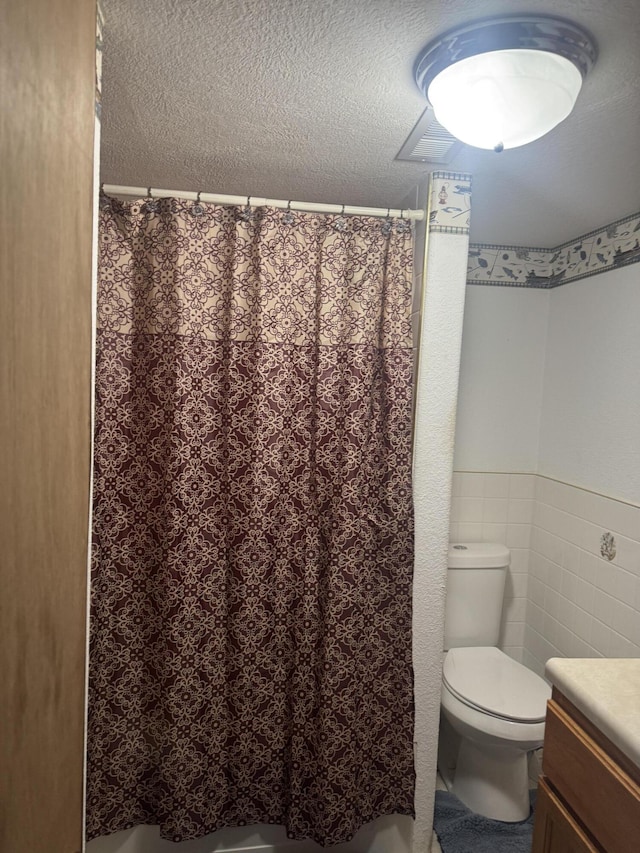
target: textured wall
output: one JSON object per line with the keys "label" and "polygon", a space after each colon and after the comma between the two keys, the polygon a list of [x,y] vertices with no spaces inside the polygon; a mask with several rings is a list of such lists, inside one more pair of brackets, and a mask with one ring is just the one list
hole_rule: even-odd
{"label": "textured wall", "polygon": [[[413,79],[412,67],[420,48],[449,29],[478,17],[504,14],[524,4],[500,0],[443,2],[439,0],[321,0],[227,0],[215,3],[210,0],[104,0],[107,23],[105,60],[103,182],[322,201],[392,206],[427,173],[428,164],[401,162],[394,158],[427,105]],[[548,247],[636,209],[640,185],[640,147],[637,141],[637,80],[640,73],[640,16],[637,0],[537,0],[524,8],[575,18],[596,35],[601,51],[597,66],[588,77],[573,114],[543,139],[502,154],[465,147],[448,167],[474,174],[473,240]]]}
{"label": "textured wall", "polygon": [[427,852],[430,843],[436,770],[444,616],[444,599],[449,531],[449,516],[460,350],[464,304],[468,235],[432,232],[429,236],[417,387],[414,455],[414,493],[416,525],[414,595],[414,658],[416,693],[416,768],[417,772],[416,815],[413,845],[414,853]]}

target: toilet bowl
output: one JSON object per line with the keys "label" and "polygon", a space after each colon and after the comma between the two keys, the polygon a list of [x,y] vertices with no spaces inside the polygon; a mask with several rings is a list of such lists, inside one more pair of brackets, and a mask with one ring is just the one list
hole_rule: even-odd
{"label": "toilet bowl", "polygon": [[478,646],[452,648],[447,653],[444,661],[441,704],[442,712],[460,739],[457,761],[451,789],[471,810],[496,820],[512,822],[524,820],[529,816],[527,753],[543,744],[546,703],[552,692],[543,679],[496,648]]}

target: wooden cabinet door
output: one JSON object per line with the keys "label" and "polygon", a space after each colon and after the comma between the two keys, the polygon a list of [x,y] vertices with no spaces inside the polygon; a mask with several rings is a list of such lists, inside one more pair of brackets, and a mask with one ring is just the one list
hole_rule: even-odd
{"label": "wooden cabinet door", "polygon": [[596,845],[581,826],[548,786],[543,776],[539,781],[536,805],[532,849],[532,853],[601,853],[602,848]]}
{"label": "wooden cabinet door", "polygon": [[562,801],[566,802],[588,827],[590,833],[607,853],[638,853],[640,849],[640,784],[636,780],[637,772],[629,768],[633,776],[625,769],[630,763],[613,744],[605,742],[604,737],[588,720],[580,720],[575,709],[569,710],[553,699],[548,705],[545,727],[545,745],[542,770]]}

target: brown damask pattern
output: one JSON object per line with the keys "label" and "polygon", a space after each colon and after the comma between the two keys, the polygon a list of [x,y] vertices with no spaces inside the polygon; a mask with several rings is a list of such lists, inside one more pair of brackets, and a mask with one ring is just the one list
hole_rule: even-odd
{"label": "brown damask pattern", "polygon": [[263,822],[286,825],[289,836],[331,845],[349,839],[363,823],[388,812],[413,814],[413,697],[411,655],[411,591],[413,531],[410,472],[412,359],[410,320],[412,241],[410,231],[375,219],[293,214],[263,207],[256,212],[170,200],[127,204],[103,199],[101,212],[88,769],[88,838],[144,823],[161,825],[162,836],[179,842],[225,827]]}

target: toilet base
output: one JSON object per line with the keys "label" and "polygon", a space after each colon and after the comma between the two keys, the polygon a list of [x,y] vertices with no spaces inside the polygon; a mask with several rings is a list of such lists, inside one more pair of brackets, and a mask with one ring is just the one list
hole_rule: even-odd
{"label": "toilet base", "polygon": [[530,813],[527,752],[509,747],[476,744],[466,738],[462,738],[458,755],[457,764],[451,790],[470,810],[492,819],[507,822],[517,822],[527,819]]}
{"label": "toilet base", "polygon": [[455,774],[457,760],[461,739],[444,713],[440,714],[440,724],[438,742],[437,767],[439,773],[447,790],[451,791]]}

